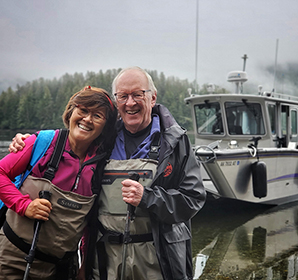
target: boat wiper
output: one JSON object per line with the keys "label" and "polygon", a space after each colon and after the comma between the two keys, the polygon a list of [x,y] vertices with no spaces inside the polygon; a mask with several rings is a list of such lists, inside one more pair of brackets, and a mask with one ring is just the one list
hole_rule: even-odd
{"label": "boat wiper", "polygon": [[206,99],[205,101],[204,99],[205,107],[206,108],[210,109],[211,107],[210,102],[209,104],[209,100]]}
{"label": "boat wiper", "polygon": [[246,106],[248,107],[247,100],[248,99],[242,99],[242,101],[245,105]]}
{"label": "boat wiper", "polygon": [[281,136],[283,137],[276,136],[275,140],[274,138],[273,141],[277,142],[277,148],[280,148],[288,146],[286,144],[286,136]]}
{"label": "boat wiper", "polygon": [[258,114],[257,113],[254,107],[250,106],[247,102],[247,99],[242,99],[243,104],[245,105],[255,118],[256,118]]}
{"label": "boat wiper", "polygon": [[211,107],[210,102],[209,104],[209,100],[205,99],[207,100],[204,100],[204,104],[199,104],[198,107],[199,105],[199,109],[201,109],[205,108],[210,109]]}
{"label": "boat wiper", "polygon": [[254,143],[254,145],[257,149],[258,145],[258,141],[262,139],[262,137],[258,136],[259,137],[254,137],[248,141],[253,141]]}
{"label": "boat wiper", "polygon": [[210,101],[206,99],[205,101],[204,99],[204,104],[199,105],[200,110],[201,109],[205,108],[203,109],[207,109],[209,110],[204,110],[204,115],[207,117],[209,117],[211,113],[211,106],[209,102]]}

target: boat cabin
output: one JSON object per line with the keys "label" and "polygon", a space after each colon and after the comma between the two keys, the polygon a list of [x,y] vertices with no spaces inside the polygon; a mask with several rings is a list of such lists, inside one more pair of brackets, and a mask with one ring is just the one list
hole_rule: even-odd
{"label": "boat cabin", "polygon": [[193,121],[194,121],[195,145],[207,145],[213,141],[220,140],[229,144],[230,140],[236,140],[239,146],[243,145],[247,146],[248,142],[254,137],[260,137],[259,143],[259,147],[275,147],[280,148],[284,147],[293,148],[297,148],[298,142],[298,98],[283,95],[264,92],[260,92],[255,95],[246,95],[239,93],[227,94],[194,95],[184,100],[191,106]]}

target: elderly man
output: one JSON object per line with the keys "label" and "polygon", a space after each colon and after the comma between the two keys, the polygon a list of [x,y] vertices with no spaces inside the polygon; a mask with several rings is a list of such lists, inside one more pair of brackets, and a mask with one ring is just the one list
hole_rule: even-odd
{"label": "elderly man", "polygon": [[[192,279],[191,226],[190,219],[202,208],[205,201],[206,195],[201,179],[200,168],[193,153],[186,131],[179,126],[170,113],[164,106],[156,103],[157,91],[150,75],[142,69],[137,67],[131,67],[121,71],[114,80],[112,86],[120,115],[117,127],[118,133],[114,149],[105,169],[99,201],[99,234],[97,244],[99,273],[101,279],[120,279],[123,272],[122,266],[123,236],[126,224],[127,203],[135,207],[134,218],[131,222],[130,234],[126,252],[124,277],[121,279],[153,279],[157,280]],[[128,177],[131,170],[140,176],[139,182]]]}

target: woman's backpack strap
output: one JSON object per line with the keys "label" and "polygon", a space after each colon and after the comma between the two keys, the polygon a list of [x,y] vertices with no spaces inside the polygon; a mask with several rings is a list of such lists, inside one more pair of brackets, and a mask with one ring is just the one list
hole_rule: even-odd
{"label": "woman's backpack strap", "polygon": [[55,147],[55,148],[50,161],[48,164],[48,168],[44,174],[44,176],[43,177],[51,181],[54,178],[56,170],[58,169],[58,166],[61,158],[64,151],[65,146],[67,139],[68,134],[68,130],[66,129],[60,129],[57,141]]}

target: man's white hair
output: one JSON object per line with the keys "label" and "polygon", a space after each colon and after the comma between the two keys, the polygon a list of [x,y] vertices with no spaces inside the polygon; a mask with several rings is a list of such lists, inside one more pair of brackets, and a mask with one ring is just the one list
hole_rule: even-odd
{"label": "man's white hair", "polygon": [[151,89],[151,94],[154,94],[155,91],[157,94],[157,90],[155,86],[151,76],[143,69],[137,66],[132,66],[134,67],[129,67],[121,70],[118,74],[114,79],[112,85],[112,91],[113,95],[115,94],[116,90],[117,82],[119,77],[124,73],[129,70],[137,70],[143,73],[147,78],[150,91]]}

